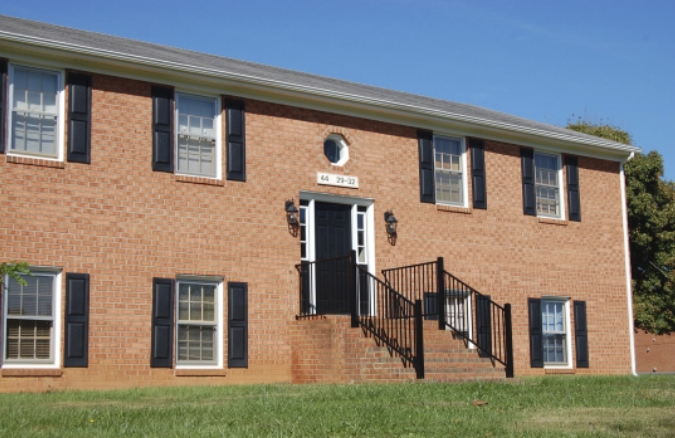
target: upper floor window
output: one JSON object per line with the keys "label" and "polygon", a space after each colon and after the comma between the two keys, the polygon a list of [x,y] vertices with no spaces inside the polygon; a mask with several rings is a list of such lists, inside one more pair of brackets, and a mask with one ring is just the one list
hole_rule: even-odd
{"label": "upper floor window", "polygon": [[4,312],[4,359],[7,364],[19,363],[24,364],[55,364],[55,348],[58,344],[56,339],[59,331],[55,327],[58,314],[58,273],[49,273],[35,272],[29,276],[21,276],[25,284],[10,277],[5,278],[7,287],[3,306]]}
{"label": "upper floor window", "polygon": [[212,178],[218,178],[220,159],[218,125],[218,99],[184,94],[178,94],[176,102],[177,132],[177,173]]}
{"label": "upper floor window", "polygon": [[49,158],[59,158],[60,153],[59,142],[59,131],[60,95],[62,90],[61,75],[55,72],[14,65],[10,72],[11,80],[11,90],[10,133],[9,150],[14,153],[41,156]]}
{"label": "upper floor window", "polygon": [[558,155],[554,155],[535,152],[534,155],[535,179],[536,201],[536,207],[537,215],[557,218],[561,218],[561,204],[560,200],[561,184],[560,172],[561,174],[560,158]]}
{"label": "upper floor window", "polygon": [[324,154],[330,163],[340,166],[344,165],[349,159],[349,147],[342,135],[332,134],[326,138],[324,142]]}
{"label": "upper floor window", "polygon": [[436,198],[436,203],[450,204],[464,206],[465,202],[465,187],[466,183],[465,172],[465,147],[463,139],[440,136],[434,136],[434,167]]}

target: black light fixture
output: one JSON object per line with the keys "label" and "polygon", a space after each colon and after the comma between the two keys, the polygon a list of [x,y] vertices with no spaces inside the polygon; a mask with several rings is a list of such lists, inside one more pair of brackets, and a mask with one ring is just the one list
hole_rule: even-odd
{"label": "black light fixture", "polygon": [[298,210],[293,201],[294,200],[287,200],[285,204],[285,209],[287,216],[287,221],[290,226],[294,227],[299,224],[298,217]]}
{"label": "black light fixture", "polygon": [[384,212],[384,217],[386,225],[386,230],[389,235],[389,236],[393,237],[397,236],[397,225],[398,221],[395,217],[392,210]]}

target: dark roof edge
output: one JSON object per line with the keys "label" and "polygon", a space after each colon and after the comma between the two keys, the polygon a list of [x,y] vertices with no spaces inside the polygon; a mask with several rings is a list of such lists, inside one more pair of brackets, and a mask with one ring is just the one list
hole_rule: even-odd
{"label": "dark roof edge", "polygon": [[[203,75],[307,94],[334,98],[349,102],[354,102],[404,111],[426,117],[433,116],[476,125],[573,143],[579,145],[590,146],[628,154],[641,151],[639,147],[627,145],[572,131],[568,134],[562,132],[550,131],[506,122],[436,109],[368,96],[309,86],[287,81],[283,81],[211,68],[109,50],[0,30],[0,39],[34,45],[53,49],[64,50],[101,58],[170,69],[176,71]],[[438,99],[414,95],[410,96],[437,101]],[[361,87],[383,90],[381,88],[358,84]],[[316,75],[302,73],[316,78],[331,79]],[[231,59],[212,55],[207,55],[224,59]],[[254,63],[243,61],[250,65],[257,65]],[[286,71],[293,73],[301,73],[290,70]]]}

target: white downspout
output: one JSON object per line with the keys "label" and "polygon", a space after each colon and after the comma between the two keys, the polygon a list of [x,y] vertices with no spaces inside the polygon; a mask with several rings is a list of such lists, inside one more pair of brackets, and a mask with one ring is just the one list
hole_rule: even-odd
{"label": "white downspout", "polygon": [[628,310],[630,346],[631,364],[631,371],[634,376],[638,376],[636,369],[636,365],[634,327],[633,302],[632,291],[632,282],[630,254],[629,235],[627,213],[626,188],[624,169],[624,165],[634,157],[634,153],[631,153],[629,157],[620,163],[620,180],[622,208],[622,214],[624,233],[625,270],[626,274],[626,294]]}

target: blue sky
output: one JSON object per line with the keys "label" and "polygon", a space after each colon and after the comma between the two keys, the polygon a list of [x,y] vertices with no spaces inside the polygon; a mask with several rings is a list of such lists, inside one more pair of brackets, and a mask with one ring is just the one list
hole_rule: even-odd
{"label": "blue sky", "polygon": [[450,100],[472,104],[560,126],[580,116],[592,121],[614,124],[632,133],[635,144],[646,152],[655,149],[665,157],[666,179],[675,180],[675,0],[566,0],[562,1],[380,0],[219,1],[191,0],[154,2],[119,0],[102,2],[82,1],[8,0],[0,3],[0,13],[9,15],[200,51]]}

